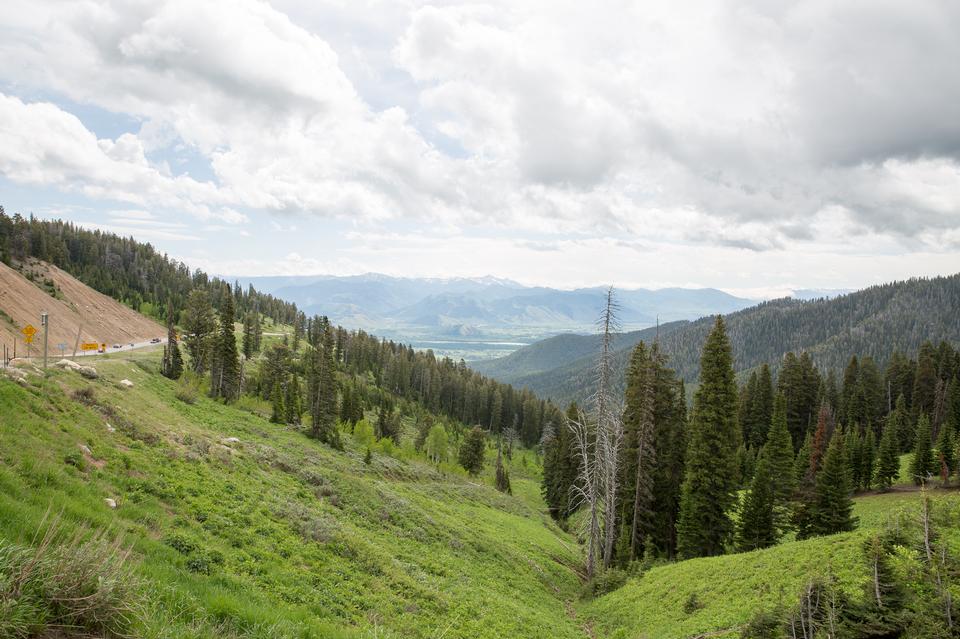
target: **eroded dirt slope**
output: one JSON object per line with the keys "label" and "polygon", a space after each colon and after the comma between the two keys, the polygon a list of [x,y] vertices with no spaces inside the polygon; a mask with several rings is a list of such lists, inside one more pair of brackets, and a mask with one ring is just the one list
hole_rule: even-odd
{"label": "eroded dirt slope", "polygon": [[[80,342],[99,342],[108,344],[137,342],[165,335],[165,328],[156,322],[94,290],[55,266],[34,260],[28,268],[37,283],[28,279],[17,270],[0,263],[0,341],[12,349],[15,341],[18,356],[25,354],[25,346],[20,329],[30,323],[40,331],[40,313],[45,310],[50,316],[49,348],[51,356],[59,356],[58,344],[67,344],[66,354],[71,354],[79,332]],[[38,354],[42,348],[42,331],[35,336],[33,354]],[[44,280],[53,281],[53,287],[44,284]],[[56,297],[50,294],[51,289],[55,291]]]}

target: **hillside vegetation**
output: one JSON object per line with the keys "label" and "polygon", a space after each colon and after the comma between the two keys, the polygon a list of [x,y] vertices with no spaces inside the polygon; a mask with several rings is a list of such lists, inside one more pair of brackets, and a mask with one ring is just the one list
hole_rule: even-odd
{"label": "hillside vegetation", "polygon": [[[591,621],[600,636],[622,639],[649,637],[672,639],[700,636],[736,638],[740,636],[751,621],[765,613],[788,612],[797,608],[805,586],[818,579],[832,581],[837,590],[850,600],[849,607],[868,604],[873,584],[869,557],[865,549],[867,542],[893,528],[920,524],[921,492],[896,492],[858,497],[854,510],[860,521],[860,528],[855,532],[786,543],[771,548],[744,553],[697,559],[653,567],[614,592],[590,601],[584,606],[583,615]],[[933,502],[951,524],[942,530],[954,553],[960,543],[956,514],[960,499],[953,491],[936,492]],[[919,548],[903,548],[900,570],[920,572]],[[783,635],[771,633],[763,636],[778,637]]]}
{"label": "hillside vegetation", "polygon": [[[785,353],[807,351],[820,370],[840,372],[852,355],[872,357],[879,366],[884,366],[895,351],[915,354],[924,340],[960,342],[960,273],[949,277],[923,278],[881,285],[833,298],[807,301],[785,299],[766,302],[725,316],[734,355],[734,367],[737,372],[747,371],[767,362],[776,374]],[[582,401],[592,393],[594,357],[583,352],[596,336],[567,337],[562,341],[546,340],[521,349],[507,357],[479,364],[479,369],[495,378],[528,388],[540,396],[562,403],[572,400]],[[661,326],[660,348],[680,377],[690,384],[699,376],[699,356],[713,320],[707,317],[666,330]],[[637,333],[630,333],[616,343],[617,381],[621,386],[630,352],[639,339],[631,338]],[[555,364],[550,368],[540,368],[540,362]]]}
{"label": "hillside vegetation", "polygon": [[476,480],[450,465],[434,466],[407,446],[375,448],[367,465],[363,448],[347,434],[339,453],[287,427],[268,423],[269,407],[253,402],[229,407],[201,396],[182,396],[182,386],[157,374],[156,352],[128,358],[96,358],[99,380],[87,380],[73,372],[56,370],[46,381],[32,374],[23,385],[0,377],[0,575],[11,544],[29,547],[55,514],[62,514],[62,536],[69,537],[79,530],[102,531],[133,552],[128,562],[135,613],[127,631],[146,637],[439,637],[582,637],[583,633],[563,605],[579,591],[577,545],[543,513],[536,460],[528,453],[515,453],[510,468],[515,496],[504,495],[493,489],[491,465]]}

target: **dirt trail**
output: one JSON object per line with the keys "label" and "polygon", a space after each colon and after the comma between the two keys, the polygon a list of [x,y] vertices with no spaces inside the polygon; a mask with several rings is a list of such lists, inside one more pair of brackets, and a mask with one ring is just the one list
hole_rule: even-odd
{"label": "dirt trail", "polygon": [[166,330],[163,326],[112,299],[94,290],[55,266],[35,261],[27,268],[36,274],[35,281],[52,280],[58,292],[59,300],[14,269],[0,263],[0,343],[12,349],[16,340],[17,355],[25,355],[25,346],[20,329],[30,323],[39,331],[34,340],[32,355],[42,352],[42,330],[40,324],[40,312],[47,311],[50,317],[49,352],[51,357],[59,357],[58,344],[67,344],[66,354],[72,353],[79,329],[81,342],[101,342],[111,346],[115,343],[126,344],[147,341],[151,338],[165,336]]}

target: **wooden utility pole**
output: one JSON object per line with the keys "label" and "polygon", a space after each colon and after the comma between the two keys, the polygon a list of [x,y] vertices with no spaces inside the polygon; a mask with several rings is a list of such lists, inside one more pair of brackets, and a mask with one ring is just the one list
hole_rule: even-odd
{"label": "wooden utility pole", "polygon": [[47,369],[48,343],[48,329],[49,317],[48,313],[44,311],[45,312],[41,312],[41,322],[44,332],[43,355],[43,366],[45,373]]}
{"label": "wooden utility pole", "polygon": [[76,359],[77,354],[77,350],[79,346],[79,343],[81,335],[82,327],[82,322],[78,328],[77,335],[73,352],[73,358]]}

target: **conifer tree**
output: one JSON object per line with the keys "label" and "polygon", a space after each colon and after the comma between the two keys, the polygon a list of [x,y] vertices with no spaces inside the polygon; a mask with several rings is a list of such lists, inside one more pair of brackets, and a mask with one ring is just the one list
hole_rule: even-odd
{"label": "conifer tree", "polygon": [[272,399],[272,412],[270,421],[274,423],[283,423],[286,421],[287,413],[284,403],[284,392],[278,379],[275,383],[271,393]]}
{"label": "conifer tree", "polygon": [[852,516],[853,502],[851,497],[852,489],[849,482],[848,469],[844,453],[843,432],[838,428],[834,432],[823,460],[822,468],[817,475],[811,512],[810,524],[804,531],[803,537],[831,534],[850,531],[856,527],[857,519]]}
{"label": "conifer tree", "polygon": [[623,530],[629,560],[636,559],[638,545],[642,543],[640,537],[647,527],[650,517],[656,456],[654,445],[655,433],[655,365],[650,356],[645,343],[641,341],[633,351],[627,373],[626,403],[624,421],[626,445],[624,465],[627,476],[633,480],[627,484],[632,488],[632,499],[623,498],[624,506],[622,520],[629,521],[629,534]]}
{"label": "conifer tree", "polygon": [[[555,519],[564,520],[572,513],[572,499],[573,487],[579,473],[579,459],[575,454],[572,434],[566,426],[560,425],[545,433],[542,492],[551,514]],[[575,402],[571,402],[566,412],[567,419],[578,420],[579,408]]]}
{"label": "conifer tree", "polygon": [[504,466],[502,460],[502,453],[501,446],[498,446],[498,450],[495,473],[495,486],[497,490],[508,494],[512,494],[508,472]]}
{"label": "conifer tree", "polygon": [[765,454],[761,452],[741,511],[737,534],[737,548],[741,551],[750,551],[775,545],[779,537],[775,511],[774,479],[771,474],[771,468]]}
{"label": "conifer tree", "polygon": [[945,426],[940,429],[940,433],[937,443],[937,453],[936,457],[938,469],[943,485],[947,486],[955,468],[956,460],[955,443],[954,434],[951,428]]}
{"label": "conifer tree", "polygon": [[808,432],[803,441],[802,445],[798,451],[794,460],[794,476],[797,486],[801,486],[808,472],[810,459],[812,451],[812,446],[813,434]]}
{"label": "conifer tree", "polygon": [[952,429],[955,435],[960,433],[960,374],[955,374],[948,388],[947,403],[947,414],[945,424]]}
{"label": "conifer tree", "polygon": [[875,466],[877,455],[877,449],[873,428],[867,430],[862,442],[861,466],[859,475],[860,479],[860,486],[865,490],[869,490],[873,484],[875,472]]}
{"label": "conifer tree", "polygon": [[934,458],[932,449],[929,418],[925,414],[921,414],[918,420],[916,431],[916,438],[913,457],[910,464],[910,475],[916,485],[924,484],[939,468]]}
{"label": "conifer tree", "polygon": [[913,421],[918,422],[920,414],[932,415],[934,408],[936,386],[938,378],[935,359],[936,355],[934,347],[929,341],[925,341],[921,346],[918,353],[917,364],[912,395],[912,413]]}
{"label": "conifer tree", "polygon": [[215,313],[210,301],[208,292],[200,288],[194,288],[188,295],[185,309],[182,315],[182,324],[184,331],[184,342],[190,358],[190,364],[193,371],[200,375],[204,374],[211,366],[216,344],[216,335],[217,325]]}
{"label": "conifer tree", "polygon": [[293,374],[286,386],[286,396],[284,401],[286,412],[285,423],[299,425],[301,422],[302,411],[301,404],[301,394],[299,381],[297,375]]}
{"label": "conifer tree", "polygon": [[229,401],[236,399],[239,395],[240,375],[239,355],[236,340],[234,326],[234,297],[227,286],[220,311],[219,330],[217,338],[217,346],[214,358],[214,364],[211,368],[211,396]]}
{"label": "conifer tree", "polygon": [[[832,433],[836,434],[840,429],[834,427],[832,413],[825,403],[819,413],[817,427],[810,441],[808,457],[805,470],[799,483],[797,495],[798,499],[793,514],[793,523],[796,529],[798,538],[805,538],[815,534],[813,530],[817,495],[817,479],[821,471],[828,441],[833,441]],[[844,467],[844,475],[849,485],[849,458],[842,438],[837,440],[841,446],[838,455]]]}
{"label": "conifer tree", "polygon": [[900,469],[900,461],[899,456],[900,448],[896,425],[888,421],[881,436],[875,474],[877,485],[883,490],[888,490],[899,477]]}
{"label": "conifer tree", "polygon": [[761,366],[755,391],[751,399],[751,405],[749,410],[751,427],[751,439],[746,443],[754,450],[759,450],[765,443],[771,422],[774,405],[774,395],[771,372],[768,364],[764,362]]}
{"label": "conifer tree", "polygon": [[482,470],[484,462],[485,440],[485,435],[482,429],[478,426],[474,426],[467,434],[460,448],[458,460],[462,467],[472,475],[477,475]]}
{"label": "conifer tree", "polygon": [[773,498],[775,513],[775,523],[779,532],[784,532],[789,526],[790,509],[789,505],[795,489],[796,483],[795,479],[793,447],[787,425],[786,402],[782,393],[777,393],[774,403],[773,414],[771,424],[761,456],[766,458],[772,483]]}
{"label": "conifer tree", "polygon": [[905,452],[911,450],[915,441],[915,433],[912,427],[905,396],[901,393],[897,397],[894,410],[886,417],[886,427],[890,429],[897,442],[899,452]]}
{"label": "conifer tree", "polygon": [[863,441],[858,432],[858,428],[855,423],[845,434],[844,438],[845,446],[845,453],[848,465],[851,487],[855,490],[860,486],[862,477],[861,475],[863,468]]}
{"label": "conifer tree", "polygon": [[679,553],[685,557],[709,556],[722,554],[733,530],[729,513],[735,501],[736,481],[735,454],[740,440],[736,420],[737,397],[730,345],[722,318],[718,316],[714,327],[705,343],[701,359],[700,383],[695,396],[691,422],[684,483],[682,487],[678,533]]}
{"label": "conifer tree", "polygon": [[308,369],[308,392],[311,408],[311,436],[337,449],[342,447],[337,426],[337,386],[335,374],[336,364],[334,357],[334,336],[329,321],[324,317],[315,322],[319,333],[316,346],[313,350]]}
{"label": "conifer tree", "polygon": [[242,334],[241,347],[244,357],[249,360],[254,356],[254,339],[253,312],[249,312],[244,315],[244,318],[242,328]]}
{"label": "conifer tree", "polygon": [[164,355],[161,369],[161,373],[167,378],[176,380],[182,376],[184,366],[178,343],[176,330],[173,323],[172,314],[168,324],[168,337],[167,344],[164,350]]}

